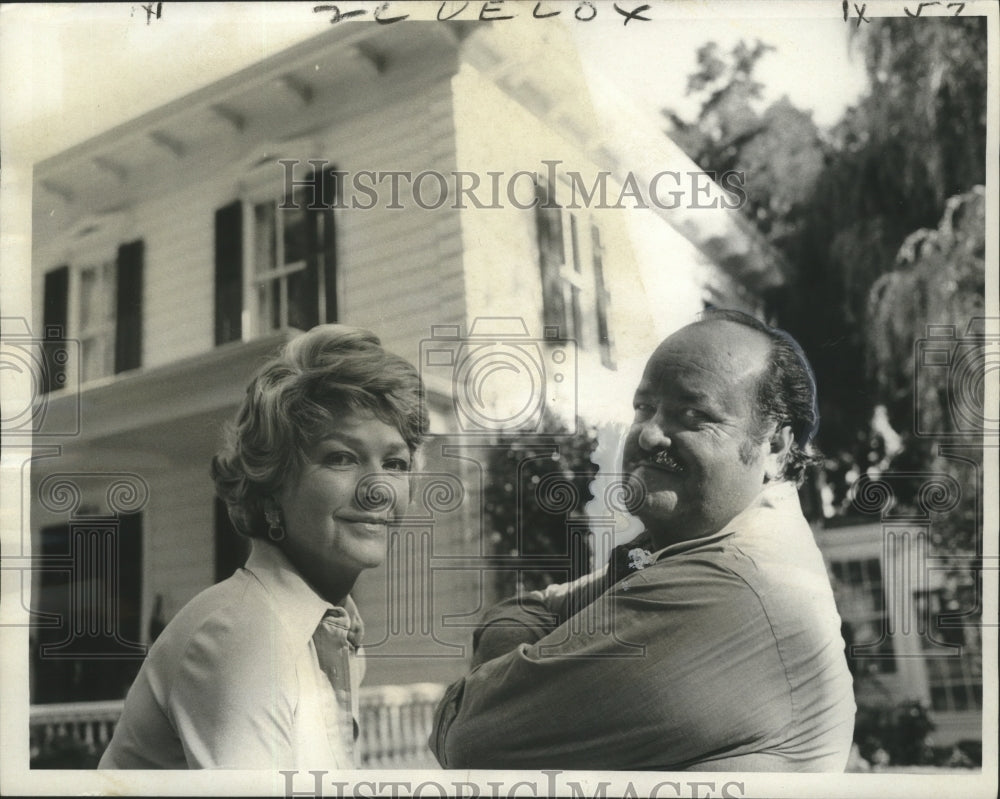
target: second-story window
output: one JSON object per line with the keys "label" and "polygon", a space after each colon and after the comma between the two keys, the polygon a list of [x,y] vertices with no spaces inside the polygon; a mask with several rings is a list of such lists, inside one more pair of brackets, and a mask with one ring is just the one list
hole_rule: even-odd
{"label": "second-story window", "polygon": [[[72,257],[72,263],[52,269],[46,274],[43,304],[43,323],[47,329],[54,328],[61,330],[61,339],[76,339],[79,343],[79,374],[68,375],[75,382],[83,383],[140,367],[142,360],[142,329],[144,244],[141,239],[112,249],[88,246]],[[47,389],[59,388],[65,380],[46,385]],[[57,364],[60,371],[70,368],[65,364]]]}
{"label": "second-story window", "polygon": [[236,200],[215,211],[215,335],[216,345],[290,328],[306,330],[318,324],[337,322],[336,248],[334,218],[338,187],[332,164],[296,177],[290,192],[285,193],[270,179],[278,162],[270,156],[258,164],[257,173],[268,177],[265,186],[259,179],[257,187],[244,200]]}
{"label": "second-story window", "polygon": [[80,265],[77,270],[78,299],[77,308],[78,329],[77,333],[80,344],[81,379],[84,382],[113,373],[114,366],[115,305],[116,297],[116,264],[111,260]]}
{"label": "second-story window", "polygon": [[252,270],[253,294],[259,332],[289,328],[306,330],[318,324],[336,321],[336,266],[333,209],[336,187],[329,169],[313,173],[309,179],[312,185],[297,185],[291,194],[281,201],[271,200],[255,203],[253,207],[253,259]]}
{"label": "second-story window", "polygon": [[307,330],[320,322],[319,295],[319,271],[316,267],[316,260],[323,257],[317,246],[320,232],[312,225],[309,213],[302,208],[280,210],[274,201],[254,205],[254,267],[253,274],[259,324],[262,330],[290,327]]}

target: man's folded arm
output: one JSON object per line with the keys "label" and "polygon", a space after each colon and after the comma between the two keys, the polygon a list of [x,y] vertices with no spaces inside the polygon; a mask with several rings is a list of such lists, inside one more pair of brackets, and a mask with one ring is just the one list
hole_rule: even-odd
{"label": "man's folded arm", "polygon": [[504,600],[486,611],[480,625],[473,634],[473,650],[472,667],[506,654],[522,644],[532,644],[549,634],[584,607],[594,601],[606,584],[604,570],[598,570],[568,583],[550,585],[545,589]]}
{"label": "man's folded arm", "polygon": [[[430,745],[443,768],[680,769],[755,745],[788,723],[788,686],[772,634],[754,596],[738,581],[709,567],[716,574],[694,575],[674,586],[670,580],[651,587],[641,577],[607,592],[589,607],[538,641],[481,664],[450,687],[438,710]],[[723,601],[726,592],[738,591],[737,601]],[[702,591],[691,598],[695,582]]]}

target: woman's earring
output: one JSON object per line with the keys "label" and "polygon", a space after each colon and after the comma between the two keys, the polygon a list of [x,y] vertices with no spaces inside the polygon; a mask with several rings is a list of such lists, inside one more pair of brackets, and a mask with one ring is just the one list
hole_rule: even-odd
{"label": "woman's earring", "polygon": [[278,542],[284,539],[286,535],[284,528],[282,524],[280,508],[275,504],[269,504],[264,511],[265,519],[268,524],[268,537],[271,541]]}

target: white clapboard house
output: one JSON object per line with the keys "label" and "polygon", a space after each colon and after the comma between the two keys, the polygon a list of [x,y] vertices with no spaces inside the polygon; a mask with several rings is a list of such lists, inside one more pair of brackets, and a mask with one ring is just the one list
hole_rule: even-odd
{"label": "white clapboard house", "polygon": [[[43,340],[30,482],[31,608],[31,691],[33,725],[42,739],[66,724],[100,748],[149,641],[186,601],[237,567],[245,550],[213,492],[208,463],[255,367],[297,331],[331,321],[372,328],[387,347],[421,366],[434,426],[413,503],[382,568],[363,576],[355,595],[367,624],[366,764],[424,763],[423,731],[439,685],[463,673],[473,621],[495,594],[495,570],[517,566],[493,559],[481,499],[485,454],[498,427],[541,433],[546,407],[566,420],[577,414],[591,424],[627,420],[637,369],[657,342],[709,304],[760,311],[762,292],[782,281],[778,262],[731,205],[734,195],[711,183],[659,128],[587,71],[559,25],[536,25],[513,40],[493,26],[433,22],[385,26],[362,22],[339,26],[37,164],[33,189],[33,311],[23,333]],[[871,544],[833,551],[846,578],[870,579]],[[504,390],[485,398],[469,388],[505,365]],[[644,193],[659,173],[661,207],[636,207],[632,186]]]}

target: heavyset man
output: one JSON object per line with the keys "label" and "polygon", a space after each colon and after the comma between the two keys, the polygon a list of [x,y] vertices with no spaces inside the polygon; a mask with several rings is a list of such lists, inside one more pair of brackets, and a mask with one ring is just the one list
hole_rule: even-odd
{"label": "heavyset man", "polygon": [[624,444],[623,469],[642,501],[635,511],[646,529],[634,546],[628,576],[597,574],[502,603],[488,612],[476,635],[472,672],[449,688],[438,709],[430,745],[445,768],[538,768],[642,770],[842,771],[849,755],[855,708],[836,608],[823,560],[800,508],[796,487],[809,460],[807,449],[818,425],[815,386],[807,359],[791,337],[739,312],[716,311],[671,335],[653,352],[634,397],[635,417]]}

